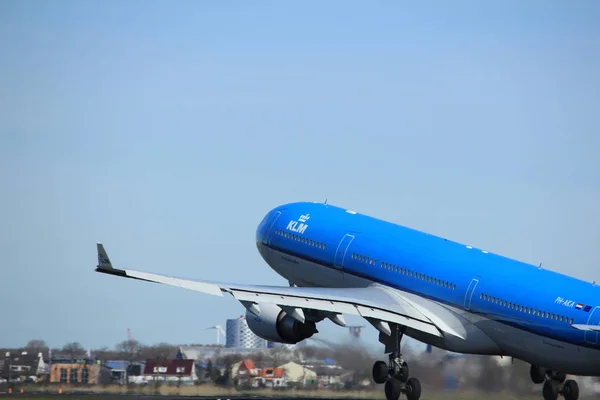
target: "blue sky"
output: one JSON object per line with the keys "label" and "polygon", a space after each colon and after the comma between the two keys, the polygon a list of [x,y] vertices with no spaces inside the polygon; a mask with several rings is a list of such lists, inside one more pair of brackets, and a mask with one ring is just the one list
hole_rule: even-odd
{"label": "blue sky", "polygon": [[[103,241],[114,263],[123,267],[205,279],[264,284],[285,284],[260,258],[254,243],[255,228],[267,211],[280,203],[302,200],[329,202],[516,258],[588,280],[600,280],[600,157],[600,24],[600,5],[597,1],[401,2],[193,2],[0,1],[0,178],[1,315],[0,346],[23,346],[28,339],[43,338],[53,347],[77,340],[87,347],[111,346],[126,338],[127,327],[143,343],[213,343],[215,333],[203,329],[244,313],[234,298],[220,298],[95,274],[95,241]],[[322,328],[325,339],[347,333],[327,323]],[[364,340],[376,344],[375,330],[367,329]]]}

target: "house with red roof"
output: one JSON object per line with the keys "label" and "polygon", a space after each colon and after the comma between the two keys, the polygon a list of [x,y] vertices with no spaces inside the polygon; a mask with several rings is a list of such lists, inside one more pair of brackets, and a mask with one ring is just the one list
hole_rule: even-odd
{"label": "house with red roof", "polygon": [[249,359],[244,359],[239,365],[236,373],[234,377],[234,381],[236,385],[241,386],[251,386],[255,387],[256,385],[255,379],[260,375],[260,369],[257,368],[253,361]]}
{"label": "house with red roof", "polygon": [[260,372],[260,376],[254,379],[258,382],[258,386],[267,387],[285,387],[287,383],[285,379],[285,370],[282,368],[263,368]]}
{"label": "house with red roof", "polygon": [[232,375],[234,378],[234,382],[237,386],[256,387],[285,387],[287,382],[286,378],[285,369],[272,367],[272,362],[264,363],[264,366],[258,367],[251,359],[245,359],[238,364],[233,366],[232,371]]}
{"label": "house with red roof", "polygon": [[196,368],[194,360],[179,360],[148,360],[145,365],[143,374],[146,381],[170,381],[193,382],[198,379]]}

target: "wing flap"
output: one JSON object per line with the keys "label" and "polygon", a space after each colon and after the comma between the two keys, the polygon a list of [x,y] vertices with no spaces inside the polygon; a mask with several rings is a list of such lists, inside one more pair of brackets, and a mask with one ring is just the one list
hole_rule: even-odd
{"label": "wing flap", "polygon": [[[437,336],[442,336],[433,324],[424,322],[407,316],[394,313],[378,308],[364,306],[357,303],[348,303],[338,300],[322,300],[310,298],[299,298],[294,295],[289,296],[280,294],[276,295],[272,294],[242,291],[233,289],[231,292],[234,297],[241,302],[262,303],[270,303],[282,306],[319,310],[339,314],[347,314],[356,315],[377,320],[395,323]],[[351,291],[354,289],[346,289]],[[284,288],[288,290],[291,288]]]}
{"label": "wing flap", "polygon": [[357,305],[356,307],[362,317],[367,318],[394,323],[437,336],[441,337],[441,334],[435,325],[410,318],[406,316],[379,309]]}
{"label": "wing flap", "polygon": [[312,298],[305,298],[288,295],[251,292],[233,289],[231,293],[238,301],[247,301],[257,303],[269,303],[286,306],[312,309],[341,314],[349,314],[360,315],[354,306],[337,301],[327,300],[323,300]]}

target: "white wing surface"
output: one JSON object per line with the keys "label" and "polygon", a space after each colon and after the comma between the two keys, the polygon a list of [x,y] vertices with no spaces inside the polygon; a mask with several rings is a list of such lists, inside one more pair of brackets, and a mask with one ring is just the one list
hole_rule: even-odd
{"label": "white wing surface", "polygon": [[97,243],[98,259],[97,272],[129,278],[158,283],[218,296],[228,293],[243,304],[249,311],[258,315],[260,311],[260,304],[269,303],[277,305],[293,317],[303,322],[304,316],[303,310],[314,310],[322,312],[336,324],[344,326],[343,314],[357,315],[364,318],[385,334],[391,335],[390,322],[439,337],[449,334],[465,339],[464,333],[454,329],[452,321],[446,322],[446,316],[435,313],[439,306],[424,298],[376,284],[363,288],[338,288],[269,286],[234,284],[186,279],[126,269],[114,268],[102,244]]}

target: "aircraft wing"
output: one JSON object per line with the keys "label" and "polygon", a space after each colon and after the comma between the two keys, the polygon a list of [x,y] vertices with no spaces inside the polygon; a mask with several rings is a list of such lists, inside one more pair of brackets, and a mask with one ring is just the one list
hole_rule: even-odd
{"label": "aircraft wing", "polygon": [[[114,268],[102,244],[97,243],[98,261],[97,272],[129,278],[158,283],[218,296],[228,293],[243,304],[247,309],[255,314],[259,313],[261,303],[271,303],[279,306],[289,314],[298,309],[307,309],[321,311],[336,324],[344,326],[343,314],[357,315],[366,319],[379,330],[387,335],[391,335],[390,322],[440,337],[446,332],[464,339],[464,332],[457,331],[453,325],[423,303],[426,299],[399,291],[376,284],[363,288],[334,288],[312,287],[268,286],[223,283],[185,279],[126,269],[118,269]],[[303,318],[301,312],[299,318]]]}
{"label": "aircraft wing", "polygon": [[574,324],[570,326],[574,327],[573,328],[584,331],[593,331],[600,332],[600,325],[594,325],[578,324]]}

